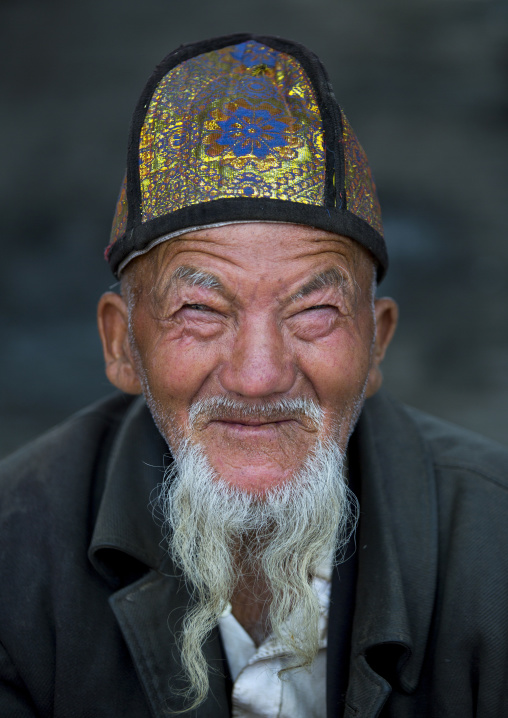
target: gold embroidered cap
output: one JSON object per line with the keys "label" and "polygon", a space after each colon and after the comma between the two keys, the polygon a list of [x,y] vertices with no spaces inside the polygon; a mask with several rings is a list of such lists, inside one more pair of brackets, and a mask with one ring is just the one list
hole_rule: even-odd
{"label": "gold embroidered cap", "polygon": [[135,110],[130,133],[126,174],[120,192],[109,245],[104,253],[117,277],[131,259],[150,250],[154,245],[194,229],[235,222],[264,221],[304,224],[348,236],[364,245],[377,259],[379,280],[385,274],[388,264],[379,204],[367,158],[345,116],[336,101],[325,70],[317,57],[301,45],[279,38],[243,34],[222,37],[181,47],[166,57],[149,80]]}

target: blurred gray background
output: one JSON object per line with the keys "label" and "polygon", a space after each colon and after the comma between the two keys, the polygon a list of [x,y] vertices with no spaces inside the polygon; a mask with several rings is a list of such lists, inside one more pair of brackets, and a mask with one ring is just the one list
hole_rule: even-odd
{"label": "blurred gray background", "polygon": [[401,324],[385,365],[385,384],[394,396],[508,444],[508,243],[506,233],[508,174],[508,5],[498,0],[260,0],[256,2],[187,0],[86,0],[78,4],[62,0],[0,0],[1,101],[0,146],[1,257],[0,262],[0,455],[8,452],[109,390],[95,327],[96,298],[114,282],[102,257],[124,168],[127,133],[134,104],[155,64],[179,44],[226,33],[246,31],[280,35],[300,41],[318,53],[329,70],[335,91],[371,161],[380,194],[392,267],[381,289],[400,301]]}

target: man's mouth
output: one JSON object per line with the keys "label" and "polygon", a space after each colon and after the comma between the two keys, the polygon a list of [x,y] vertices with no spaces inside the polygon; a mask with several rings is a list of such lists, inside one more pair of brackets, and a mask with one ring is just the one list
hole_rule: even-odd
{"label": "man's mouth", "polygon": [[217,421],[223,424],[239,424],[243,426],[265,426],[273,424],[287,424],[292,421],[296,421],[296,419],[213,419],[210,421]]}
{"label": "man's mouth", "polygon": [[216,419],[211,419],[208,423],[208,425],[213,424],[222,424],[226,426],[235,427],[260,428],[277,427],[294,423],[300,423],[297,419],[291,418],[271,419],[241,418],[220,418]]}

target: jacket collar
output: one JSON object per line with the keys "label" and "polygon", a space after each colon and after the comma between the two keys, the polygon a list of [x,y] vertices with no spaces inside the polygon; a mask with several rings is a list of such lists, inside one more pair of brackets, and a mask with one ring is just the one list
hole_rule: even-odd
{"label": "jacket collar", "polygon": [[154,520],[150,504],[150,498],[163,478],[164,464],[171,460],[167,445],[156,429],[143,399],[139,398],[133,402],[125,416],[111,451],[102,498],[100,504],[89,550],[89,557],[95,568],[114,586],[123,585],[137,574],[142,575],[148,568],[159,569],[166,558],[166,552],[162,542],[161,529]]}
{"label": "jacket collar", "polygon": [[428,450],[415,424],[403,407],[381,394],[367,400],[352,441],[351,452],[356,452],[356,462],[361,477],[360,520],[357,548],[359,555],[356,600],[352,639],[351,669],[347,703],[350,708],[362,708],[361,715],[378,715],[372,708],[385,702],[393,685],[407,694],[415,690],[419,680],[433,609],[437,577],[437,509],[433,468]]}

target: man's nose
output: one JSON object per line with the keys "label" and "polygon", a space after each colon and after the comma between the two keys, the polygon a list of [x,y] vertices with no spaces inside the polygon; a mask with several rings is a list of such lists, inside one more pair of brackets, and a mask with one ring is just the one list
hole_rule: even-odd
{"label": "man's nose", "polygon": [[265,397],[272,394],[289,392],[295,382],[296,370],[291,353],[286,345],[281,328],[275,320],[262,317],[242,321],[237,331],[230,355],[226,357],[219,375],[220,383],[226,391],[247,397]]}

